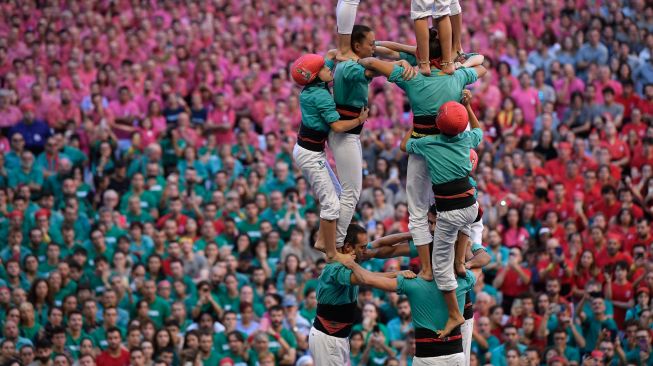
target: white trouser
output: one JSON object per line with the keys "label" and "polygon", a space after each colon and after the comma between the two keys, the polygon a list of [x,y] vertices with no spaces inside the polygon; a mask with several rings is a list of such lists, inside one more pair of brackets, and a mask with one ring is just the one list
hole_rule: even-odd
{"label": "white trouser", "polygon": [[450,291],[457,288],[457,284],[456,277],[454,273],[454,249],[458,234],[460,232],[465,235],[470,236],[470,228],[478,214],[478,204],[476,201],[473,205],[465,208],[447,211],[438,211],[437,223],[434,234],[434,243],[432,257],[432,265],[434,278],[438,288],[442,291]]}
{"label": "white trouser", "polygon": [[428,218],[428,210],[431,204],[431,198],[433,197],[431,180],[426,162],[424,158],[418,155],[410,154],[408,158],[406,191],[409,215],[409,229],[416,246],[426,245],[431,243],[433,239],[429,229]]}
{"label": "white trouser", "polygon": [[465,366],[469,366],[470,360],[470,352],[471,348],[472,338],[474,323],[474,318],[468,319],[461,325],[462,343],[464,356]]}
{"label": "white trouser", "polygon": [[[434,357],[413,357],[413,366],[465,366],[464,353],[456,353],[456,354]],[[320,365],[317,362],[316,365]]]}
{"label": "white trouser", "polygon": [[335,160],[338,180],[342,188],[340,195],[340,211],[337,225],[336,242],[337,247],[343,246],[348,227],[355,212],[356,206],[359,200],[362,188],[362,151],[359,134],[337,133],[330,131],[328,139],[328,143]]}
{"label": "white trouser", "polygon": [[359,0],[339,0],[336,8],[337,32],[340,34],[351,34],[355,23],[356,18],[357,8],[359,4]]}
{"label": "white trouser", "polygon": [[331,336],[313,327],[312,327],[310,331],[308,340],[310,353],[314,360],[314,364],[317,366],[342,366],[349,365],[349,356],[350,350],[348,338],[340,338]]}
{"label": "white trouser", "polygon": [[471,228],[471,233],[470,237],[472,244],[482,244],[482,237],[484,228],[483,221],[482,219],[477,222],[472,223]]}
{"label": "white trouser", "polygon": [[327,220],[338,220],[340,209],[340,204],[338,196],[340,189],[340,185],[335,175],[331,169],[324,151],[316,152],[306,149],[296,144],[293,151],[294,160],[311,186],[320,203],[320,218]]}
{"label": "white trouser", "polygon": [[462,11],[459,0],[411,0],[411,20],[419,19],[431,16],[437,18],[444,16],[460,14]]}

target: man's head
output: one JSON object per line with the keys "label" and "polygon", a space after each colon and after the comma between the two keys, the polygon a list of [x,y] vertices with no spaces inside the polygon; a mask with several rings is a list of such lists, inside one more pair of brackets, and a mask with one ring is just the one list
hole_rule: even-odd
{"label": "man's head", "polygon": [[517,328],[513,324],[509,324],[505,326],[503,330],[503,334],[504,342],[509,345],[515,346],[517,345],[519,340],[519,336]]}
{"label": "man's head", "polygon": [[363,254],[366,248],[368,241],[367,232],[364,228],[359,225],[355,224],[350,224],[348,228],[343,247],[341,249],[343,253],[354,253],[357,258],[363,258]]}
{"label": "man's head", "polygon": [[405,298],[400,298],[397,303],[397,311],[399,316],[403,321],[407,321],[411,319],[411,309],[410,304],[407,298],[403,297]]}
{"label": "man's head", "polygon": [[268,311],[270,318],[270,322],[273,328],[277,329],[282,326],[282,324],[284,317],[284,312],[282,307],[280,306],[272,306]]}

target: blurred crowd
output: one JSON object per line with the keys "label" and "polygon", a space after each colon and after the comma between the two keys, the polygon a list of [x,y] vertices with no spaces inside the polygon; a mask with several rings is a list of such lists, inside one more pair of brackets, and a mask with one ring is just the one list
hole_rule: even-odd
{"label": "blurred crowd", "polygon": [[[121,0],[7,0],[0,7],[0,365],[157,365],[315,365],[308,352],[307,335],[316,312],[315,288],[325,259],[313,247],[320,206],[290,158],[301,116],[297,101],[298,90],[288,78],[288,64],[304,52],[326,52],[335,42],[335,1]],[[463,0],[463,48],[484,54],[489,74],[472,86],[475,109],[485,131],[476,173],[485,226],[483,242],[492,258],[473,294],[475,326],[471,365],[652,365],[653,209],[653,4],[644,0]],[[364,185],[355,221],[368,229],[370,240],[392,233],[408,231],[405,184],[407,157],[398,146],[413,117],[400,89],[378,77],[371,83],[370,117],[363,131]],[[414,349],[409,302],[395,294],[360,288],[357,322],[350,340],[352,366],[411,365]],[[414,44],[408,1],[362,0],[357,22],[374,28],[376,39]],[[401,260],[367,260],[365,267],[379,272],[415,267],[413,262]]]}

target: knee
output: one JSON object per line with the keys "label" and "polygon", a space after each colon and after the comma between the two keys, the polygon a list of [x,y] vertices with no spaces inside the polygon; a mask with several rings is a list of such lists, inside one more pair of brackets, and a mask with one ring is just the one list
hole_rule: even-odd
{"label": "knee", "polygon": [[337,220],[339,216],[340,204],[339,200],[336,198],[334,199],[329,199],[321,203],[320,217],[325,220]]}

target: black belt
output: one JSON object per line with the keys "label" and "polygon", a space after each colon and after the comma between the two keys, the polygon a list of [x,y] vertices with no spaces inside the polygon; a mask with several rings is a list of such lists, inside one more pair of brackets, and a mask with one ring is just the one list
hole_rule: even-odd
{"label": "black belt", "polygon": [[462,337],[460,327],[458,325],[447,337],[439,338],[439,334],[429,329],[421,328],[415,328],[415,335],[416,349],[415,356],[418,357],[436,357],[449,355],[463,352],[462,343]]}
{"label": "black belt", "polygon": [[435,197],[437,211],[448,211],[470,207],[477,201],[474,196],[475,190],[469,181],[469,177],[464,177],[450,182],[434,185],[432,187]]}
{"label": "black belt", "polygon": [[313,325],[316,329],[321,331],[331,336],[341,338],[347,338],[351,333],[353,326],[356,307],[356,303],[352,303],[340,305],[318,304],[315,319]]}
{"label": "black belt", "polygon": [[418,138],[430,135],[440,134],[440,130],[437,128],[436,121],[437,115],[427,115],[423,116],[413,116],[413,132],[411,136],[413,138]]}
{"label": "black belt", "polygon": [[467,292],[465,296],[465,303],[464,307],[463,316],[465,320],[468,320],[473,318],[473,305],[471,300],[471,296],[469,292]]}
{"label": "black belt", "polygon": [[300,125],[297,142],[298,145],[306,149],[311,151],[320,152],[324,151],[325,145],[326,140],[328,136],[328,132],[324,132],[312,129],[304,125],[303,121]]}
{"label": "black belt", "polygon": [[[340,120],[352,120],[359,117],[361,108],[347,105],[336,104],[336,109],[340,116]],[[364,124],[362,124],[350,130],[344,132],[346,133],[359,135],[361,132]]]}

